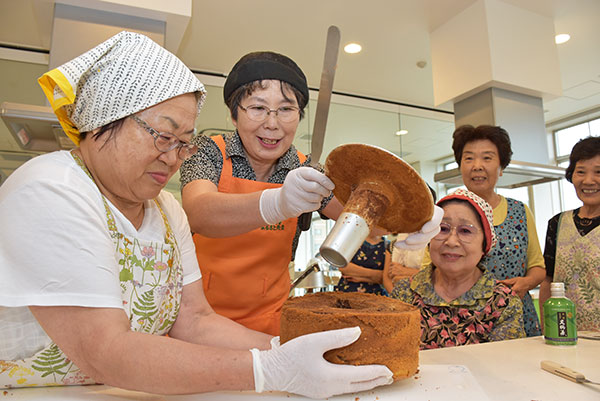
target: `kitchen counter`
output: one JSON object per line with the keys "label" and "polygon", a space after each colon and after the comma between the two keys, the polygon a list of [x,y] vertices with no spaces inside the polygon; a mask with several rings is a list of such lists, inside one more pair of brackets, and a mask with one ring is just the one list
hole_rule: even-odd
{"label": "kitchen counter", "polygon": [[551,360],[584,374],[590,380],[600,382],[600,341],[580,338],[576,346],[554,346],[545,344],[543,337],[531,337],[531,338],[440,349],[432,351],[420,351],[420,364],[454,364],[467,366],[486,393],[490,400],[544,400],[571,401],[600,400],[600,386],[579,384],[557,376],[541,369],[540,360]]}
{"label": "kitchen counter", "polygon": [[[438,400],[515,400],[572,401],[600,400],[600,386],[575,383],[540,369],[540,360],[551,360],[578,371],[593,381],[600,382],[600,341],[580,338],[577,346],[561,347],[546,345],[541,336],[523,339],[421,351],[419,373],[411,378],[365,392],[331,397],[332,401]],[[118,401],[122,400],[173,401],[242,401],[267,400],[273,401],[308,400],[303,397],[285,393],[221,392],[181,396],[162,396],[123,390],[107,386],[106,385],[0,390],[0,400],[41,400],[50,401],[67,400]]]}

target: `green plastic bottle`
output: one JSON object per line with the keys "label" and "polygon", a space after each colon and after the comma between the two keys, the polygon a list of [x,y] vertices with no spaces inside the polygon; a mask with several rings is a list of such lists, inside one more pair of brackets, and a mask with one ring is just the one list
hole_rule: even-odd
{"label": "green plastic bottle", "polygon": [[544,336],[547,344],[556,345],[577,345],[577,334],[575,316],[575,307],[573,302],[565,297],[564,283],[560,282],[551,282],[551,297],[543,304],[544,322]]}

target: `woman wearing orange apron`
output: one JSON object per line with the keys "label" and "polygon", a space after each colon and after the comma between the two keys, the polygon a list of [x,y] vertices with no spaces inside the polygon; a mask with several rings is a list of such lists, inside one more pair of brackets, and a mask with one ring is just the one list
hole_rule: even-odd
{"label": "woman wearing orange apron", "polygon": [[288,296],[290,288],[288,265],[293,259],[301,230],[298,226],[298,217],[303,213],[318,210],[330,217],[337,217],[341,209],[338,201],[330,202],[333,183],[323,174],[314,168],[302,166],[308,161],[292,144],[299,123],[309,98],[306,78],[295,62],[283,55],[270,52],[259,52],[246,55],[234,66],[224,86],[224,97],[237,132],[213,139],[199,135],[194,142],[199,148],[198,154],[182,165],[182,200],[193,232],[206,295],[215,311],[253,329],[276,335],[279,331],[279,316],[282,304]]}
{"label": "woman wearing orange apron", "polygon": [[[322,215],[336,220],[343,207],[331,194],[334,185],[321,171],[306,166],[309,162],[291,144],[309,98],[306,78],[295,62],[283,55],[271,52],[256,52],[245,55],[235,64],[224,85],[224,99],[236,131],[216,140],[200,135],[193,140],[199,151],[181,167],[182,202],[193,232],[206,295],[215,311],[253,329],[274,335],[278,334],[280,308],[290,292],[288,266],[294,255],[302,228],[298,217],[304,213],[318,211]],[[420,231],[396,243],[397,247],[424,247],[438,231],[442,213],[437,213]]]}
{"label": "woman wearing orange apron", "polygon": [[[279,332],[279,318],[282,305],[290,292],[290,279],[287,266],[292,258],[291,244],[297,231],[297,218],[291,218],[275,225],[267,225],[225,240],[207,237],[195,234],[194,239],[199,263],[202,267],[204,291],[210,304],[218,313],[226,316],[249,328],[275,335]],[[236,194],[249,193],[271,188],[279,188],[281,184],[267,183],[232,177],[232,160],[226,158],[225,141],[222,136],[212,138],[222,152],[224,163],[219,182],[219,192]],[[230,263],[231,252],[235,252],[238,263]],[[305,156],[298,152],[298,158],[301,162],[305,160]]]}

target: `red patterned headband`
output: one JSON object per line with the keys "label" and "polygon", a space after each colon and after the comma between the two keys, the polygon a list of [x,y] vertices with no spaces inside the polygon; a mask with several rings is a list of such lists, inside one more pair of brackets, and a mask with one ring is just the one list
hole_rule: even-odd
{"label": "red patterned headband", "polygon": [[436,205],[440,206],[447,201],[454,199],[460,199],[469,202],[474,207],[478,214],[483,228],[486,241],[486,245],[485,254],[488,254],[491,249],[496,245],[496,236],[493,223],[493,209],[486,201],[471,191],[461,188],[439,200]]}

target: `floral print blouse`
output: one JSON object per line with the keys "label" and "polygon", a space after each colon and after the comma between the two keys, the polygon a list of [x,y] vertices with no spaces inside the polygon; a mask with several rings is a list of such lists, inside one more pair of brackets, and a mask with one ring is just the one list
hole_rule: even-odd
{"label": "floral print blouse", "polygon": [[[382,237],[378,243],[372,244],[365,240],[362,245],[350,262],[359,266],[376,270],[383,270],[385,263],[385,255],[388,245],[388,241]],[[333,290],[335,291],[348,292],[357,292],[370,293],[387,296],[387,292],[383,286],[377,283],[355,282],[348,281],[343,276]]]}
{"label": "floral print blouse", "polygon": [[434,265],[430,265],[426,268],[421,270],[411,278],[403,279],[397,282],[391,296],[421,308],[421,349],[428,349],[512,339],[525,337],[525,332],[523,326],[523,304],[519,297],[508,287],[496,281],[492,273],[485,271],[473,287],[457,299],[447,302],[435,292],[432,280]]}

